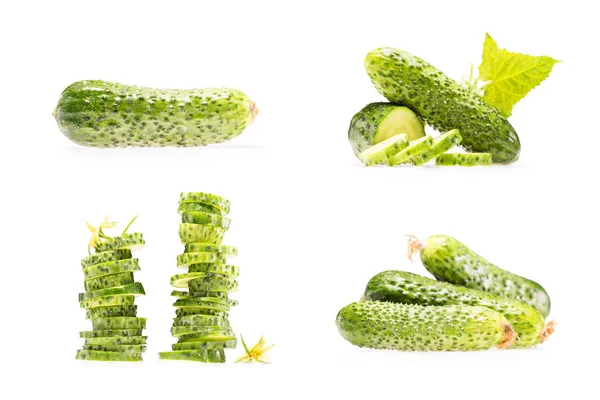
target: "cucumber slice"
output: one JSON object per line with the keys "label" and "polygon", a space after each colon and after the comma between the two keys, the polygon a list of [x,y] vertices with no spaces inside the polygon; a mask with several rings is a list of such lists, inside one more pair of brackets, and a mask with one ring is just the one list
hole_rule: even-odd
{"label": "cucumber slice", "polygon": [[172,350],[178,351],[179,350],[196,350],[200,349],[221,348],[225,348],[225,349],[237,347],[237,340],[233,340],[225,341],[195,341],[191,342],[177,343],[172,345]]}
{"label": "cucumber slice", "polygon": [[199,341],[204,341],[202,342],[211,341],[227,341],[234,340],[235,336],[231,330],[227,332],[221,332],[217,331],[213,332],[202,332],[189,334],[178,336],[178,343],[194,342]]}
{"label": "cucumber slice", "polygon": [[358,157],[366,166],[370,166],[380,164],[387,164],[387,159],[395,155],[402,150],[409,146],[408,136],[403,133],[391,137],[368,148],[359,154]]}
{"label": "cucumber slice", "polygon": [[158,357],[162,360],[192,361],[210,363],[225,363],[226,360],[223,348],[215,348],[213,349],[183,350],[175,351],[160,352]]}
{"label": "cucumber slice", "polygon": [[222,241],[226,230],[212,225],[204,225],[185,223],[181,223],[179,229],[179,233],[182,243],[203,242],[207,242],[219,245]]}
{"label": "cucumber slice", "polygon": [[141,353],[132,353],[118,352],[104,351],[82,350],[78,350],[76,357],[77,360],[104,361],[126,361],[128,362],[143,361]]}
{"label": "cucumber slice", "polygon": [[116,237],[108,238],[103,241],[96,246],[96,251],[99,252],[122,249],[128,249],[133,251],[140,249],[144,246],[145,242],[141,233],[132,233],[130,234],[125,234]]}
{"label": "cucumber slice", "polygon": [[103,297],[93,298],[81,301],[80,302],[80,307],[87,309],[93,309],[98,307],[119,306],[129,306],[134,304],[135,298],[133,295],[114,295]]}
{"label": "cucumber slice", "polygon": [[146,318],[134,317],[102,317],[100,318],[93,318],[91,319],[93,330],[125,329],[142,329],[146,328]]}
{"label": "cucumber slice", "polygon": [[125,249],[127,250],[113,250],[109,251],[97,252],[93,254],[87,256],[81,260],[81,266],[84,268],[89,267],[93,265],[106,263],[111,261],[115,261],[132,258],[131,250]]}
{"label": "cucumber slice", "polygon": [[230,225],[231,220],[226,217],[204,212],[185,212],[181,214],[183,223],[191,223],[205,225],[211,225],[220,227],[224,229],[228,229]]}
{"label": "cucumber slice", "polygon": [[[217,297],[207,297],[193,296],[189,295],[191,296],[181,296],[180,298],[186,299],[198,302],[207,302],[221,304],[226,305],[232,307],[232,306],[236,306],[239,304],[238,300],[225,299]],[[194,294],[197,292],[192,292],[190,293]]]}
{"label": "cucumber slice", "polygon": [[213,308],[202,307],[198,306],[194,307],[191,307],[184,307],[176,309],[176,317],[183,317],[191,315],[207,315],[218,316],[222,318],[228,318],[228,311],[223,311]]}
{"label": "cucumber slice", "polygon": [[135,317],[137,312],[137,305],[129,305],[127,306],[117,306],[99,307],[90,309],[86,311],[86,318],[89,319],[93,318],[112,317],[119,317],[117,316],[126,317]]}
{"label": "cucumber slice", "polygon": [[120,352],[127,353],[142,353],[146,351],[146,345],[96,345],[86,344],[83,346],[83,350],[98,351]]}
{"label": "cucumber slice", "polygon": [[226,319],[214,316],[204,315],[190,315],[190,316],[174,318],[173,326],[229,326],[229,321]]}
{"label": "cucumber slice", "polygon": [[208,274],[199,272],[197,273],[193,273],[179,274],[175,275],[170,278],[170,282],[173,287],[180,288],[187,288],[189,281],[200,278],[204,278]]}
{"label": "cucumber slice", "polygon": [[492,164],[492,157],[491,153],[476,153],[458,154],[447,153],[439,155],[436,159],[436,165],[445,166],[487,166]]}
{"label": "cucumber slice", "polygon": [[205,252],[190,252],[177,255],[177,266],[183,268],[190,266],[188,265],[203,263],[215,264],[214,263],[222,264],[226,263],[226,258],[221,255],[217,253]]}
{"label": "cucumber slice", "polygon": [[212,297],[217,298],[221,300],[229,300],[229,295],[225,292],[211,292],[207,291],[199,292],[190,292],[173,290],[171,293],[171,296],[179,298],[202,297]]}
{"label": "cucumber slice", "polygon": [[433,144],[429,148],[410,159],[413,165],[422,165],[451,149],[462,141],[462,137],[461,137],[458,129],[454,129],[446,133],[445,133],[434,139]]}
{"label": "cucumber slice", "polygon": [[[238,289],[238,281],[234,279],[225,276],[209,273],[204,273],[205,276],[190,280],[188,286],[191,292],[211,291],[222,292],[236,292]],[[199,273],[191,273],[194,274],[201,274]]]}
{"label": "cucumber slice", "polygon": [[211,252],[218,253],[226,257],[233,257],[238,255],[238,251],[237,247],[232,246],[220,245],[216,245],[209,243],[186,243],[184,252]]}
{"label": "cucumber slice", "polygon": [[403,163],[409,162],[410,158],[423,152],[433,144],[433,138],[430,136],[425,136],[421,138],[410,142],[409,146],[402,150],[398,153],[392,156],[387,159],[389,165],[394,166]]}
{"label": "cucumber slice", "polygon": [[199,272],[207,273],[211,273],[233,277],[238,277],[240,273],[240,268],[235,266],[226,264],[206,263],[202,263],[200,264],[195,264],[189,265],[188,270],[190,273]]}
{"label": "cucumber slice", "polygon": [[84,282],[84,287],[86,291],[91,292],[104,289],[127,285],[135,282],[134,281],[133,273],[129,272],[104,276],[88,280]]}
{"label": "cucumber slice", "polygon": [[185,212],[200,212],[211,213],[217,215],[224,215],[223,211],[217,207],[205,203],[193,202],[189,202],[185,203],[181,203],[178,208],[178,213],[181,214]]}
{"label": "cucumber slice", "polygon": [[110,296],[121,295],[145,295],[145,292],[143,286],[140,282],[135,282],[130,284],[118,287],[103,289],[91,292],[81,293],[79,295],[79,302],[95,298]]}
{"label": "cucumber slice", "polygon": [[103,330],[83,331],[79,332],[80,338],[91,339],[89,338],[110,337],[125,337],[142,336],[143,329],[106,329],[108,330]]}
{"label": "cucumber slice", "polygon": [[200,300],[196,300],[192,298],[193,299],[179,299],[174,302],[173,306],[177,308],[201,308],[214,310],[218,311],[227,312],[230,310],[230,306],[224,304]]}
{"label": "cucumber slice", "polygon": [[226,199],[220,196],[212,194],[200,192],[185,192],[180,194],[180,198],[179,203],[203,203],[211,205],[223,210],[225,214],[229,213],[230,209],[230,202]]}
{"label": "cucumber slice", "polygon": [[232,329],[228,326],[209,326],[189,325],[184,326],[171,326],[171,332],[172,336],[177,337],[187,335],[198,334],[196,335],[204,334],[229,334],[233,335]]}
{"label": "cucumber slice", "polygon": [[114,336],[112,337],[101,337],[89,338],[85,339],[85,345],[102,345],[106,346],[123,345],[139,345],[146,344],[148,336],[132,336],[128,337]]}
{"label": "cucumber slice", "polygon": [[85,280],[94,279],[99,277],[117,274],[125,272],[131,272],[140,270],[137,258],[130,258],[116,261],[112,261],[87,267],[83,269],[84,277]]}

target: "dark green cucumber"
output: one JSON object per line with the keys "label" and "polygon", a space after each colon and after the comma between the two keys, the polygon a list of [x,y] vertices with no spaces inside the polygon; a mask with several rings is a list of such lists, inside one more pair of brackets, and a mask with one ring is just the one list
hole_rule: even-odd
{"label": "dark green cucumber", "polygon": [[84,268],[83,271],[85,280],[116,274],[127,272],[131,272],[140,270],[137,258],[130,258],[116,261],[112,261],[100,264],[93,265],[89,267]]}
{"label": "dark green cucumber", "polygon": [[112,317],[135,317],[137,312],[137,305],[129,305],[127,306],[112,306],[91,308],[86,311],[86,318],[91,319],[91,318]]}
{"label": "dark green cucumber", "polygon": [[112,337],[134,337],[142,336],[143,329],[107,329],[103,330],[83,331],[79,332],[80,338],[91,339],[89,338]]}
{"label": "dark green cucumber", "polygon": [[146,326],[146,318],[134,317],[100,317],[91,319],[92,325],[94,330],[100,330],[133,329],[144,329]]}
{"label": "dark green cucumber", "polygon": [[430,125],[442,132],[458,128],[463,138],[461,146],[470,152],[490,152],[494,163],[509,163],[517,160],[520,152],[519,137],[509,122],[495,109],[485,103],[482,97],[451,79],[425,61],[406,52],[392,48],[380,48],[370,52],[366,57],[364,63],[366,71],[377,90],[391,102],[409,107]]}
{"label": "dark green cucumber", "polygon": [[133,273],[129,272],[125,272],[119,274],[109,275],[91,279],[84,281],[84,289],[89,292],[120,286],[126,285],[134,283]]}
{"label": "dark green cucumber", "polygon": [[194,341],[190,342],[178,343],[172,345],[172,350],[176,351],[181,350],[196,350],[200,349],[223,348],[237,348],[237,340],[233,339],[228,341]]}
{"label": "dark green cucumber", "polygon": [[99,264],[126,259],[132,258],[131,250],[127,249],[123,249],[119,250],[116,250],[97,252],[86,257],[81,260],[81,265],[84,269],[94,265]]}
{"label": "dark green cucumber", "polygon": [[183,268],[187,267],[192,264],[203,264],[207,263],[214,264],[223,264],[227,262],[226,258],[221,255],[217,253],[209,252],[187,252],[182,254],[177,255],[177,266]]}
{"label": "dark green cucumber", "polygon": [[207,243],[212,243],[219,246],[223,240],[226,230],[222,228],[210,225],[205,225],[185,223],[180,223],[179,233],[181,241],[183,244],[198,242]]}
{"label": "dark green cucumber", "polygon": [[91,298],[84,300],[80,300],[80,308],[91,309],[99,307],[118,306],[129,306],[134,304],[135,299],[134,295],[112,295],[103,297]]}
{"label": "dark green cucumber", "polygon": [[210,363],[225,363],[226,360],[223,348],[211,348],[209,349],[181,350],[175,351],[160,352],[158,357],[162,360],[192,361]]}
{"label": "dark green cucumber", "polygon": [[102,241],[96,245],[96,251],[99,252],[114,250],[129,250],[134,251],[140,249],[145,245],[145,241],[141,233],[132,233],[130,234],[124,234],[120,236],[107,238]]}
{"label": "dark green cucumber", "polygon": [[135,282],[123,286],[115,287],[89,292],[79,294],[79,299],[80,303],[84,301],[101,297],[123,295],[144,295],[145,291],[143,285],[139,282]]}
{"label": "dark green cucumber", "polygon": [[116,352],[108,351],[81,350],[80,350],[77,350],[76,360],[103,361],[119,361],[134,362],[143,361],[141,353]]}
{"label": "dark green cucumber", "polygon": [[215,88],[186,90],[146,88],[96,80],[74,82],[64,90],[54,112],[54,116],[60,129],[65,136],[77,144],[96,147],[130,147],[201,146],[227,141],[240,134],[254,119],[258,111],[255,104],[243,93],[237,90],[224,88]]}
{"label": "dark green cucumber", "polygon": [[465,245],[452,237],[444,235],[436,235],[430,237],[423,243],[414,238],[410,238],[409,247],[415,251],[420,251],[420,256],[423,264],[428,271],[439,280],[466,287],[518,300],[530,305],[539,311],[545,317],[549,316],[551,305],[550,297],[544,288],[536,282],[501,269],[474,252]]}
{"label": "dark green cucumber", "polygon": [[439,155],[436,159],[436,165],[443,166],[487,166],[492,164],[492,158],[491,153],[448,153]]}
{"label": "dark green cucumber", "polygon": [[463,305],[488,307],[504,315],[517,334],[517,339],[511,347],[526,347],[533,346],[546,340],[549,335],[545,328],[544,317],[534,308],[519,301],[468,288],[434,280],[407,272],[397,271],[387,271],[376,274],[368,283],[363,298],[367,300],[411,304],[418,304],[427,306]]}
{"label": "dark green cucumber", "polygon": [[117,336],[112,336],[110,337],[99,337],[89,338],[85,339],[85,345],[102,345],[106,346],[123,345],[141,345],[146,344],[148,336],[123,336],[125,337]]}
{"label": "dark green cucumber", "polygon": [[[233,257],[238,255],[238,249],[233,246],[220,245],[216,245],[208,243],[186,243],[184,252],[212,252],[217,253],[225,257]],[[189,204],[188,202],[184,204]]]}
{"label": "dark green cucumber", "polygon": [[210,213],[204,212],[183,212],[181,215],[183,223],[190,223],[206,225],[211,225],[220,227],[224,229],[228,229],[230,225],[231,220],[226,217]]}
{"label": "dark green cucumber", "polygon": [[118,352],[129,353],[142,353],[146,351],[146,345],[113,345],[109,344],[105,345],[98,345],[86,344],[83,346],[83,350],[98,351]]}
{"label": "dark green cucumber", "polygon": [[358,157],[364,151],[373,146],[393,136],[404,133],[410,141],[417,139],[425,135],[424,128],[422,123],[414,112],[408,108],[388,103],[370,103],[353,116],[351,121],[348,133],[348,137],[354,153]]}
{"label": "dark green cucumber", "polygon": [[426,306],[373,301],[362,301],[345,306],[338,314],[336,323],[342,336],[351,343],[358,346],[379,349],[394,349],[404,351],[460,351],[485,350],[494,347],[503,348],[511,345],[515,339],[515,333],[503,315],[488,308],[476,306]]}

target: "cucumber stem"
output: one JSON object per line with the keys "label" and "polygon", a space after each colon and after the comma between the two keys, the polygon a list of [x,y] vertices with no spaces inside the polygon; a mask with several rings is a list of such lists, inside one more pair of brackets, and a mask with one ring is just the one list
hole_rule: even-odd
{"label": "cucumber stem", "polygon": [[408,234],[409,235],[404,235],[409,238],[407,244],[408,258],[412,263],[413,259],[413,255],[419,251],[420,249],[424,247],[424,243],[420,241],[419,240],[416,236]]}
{"label": "cucumber stem", "polygon": [[517,339],[517,335],[511,325],[507,323],[503,324],[504,331],[504,335],[502,341],[498,346],[498,349],[503,349],[508,347],[512,345]]}
{"label": "cucumber stem", "polygon": [[539,343],[542,343],[546,341],[555,331],[556,327],[558,324],[556,321],[552,320],[547,323],[541,335]]}
{"label": "cucumber stem", "polygon": [[122,233],[122,235],[126,234],[126,233],[129,228],[139,216],[139,214],[137,215],[131,220]]}

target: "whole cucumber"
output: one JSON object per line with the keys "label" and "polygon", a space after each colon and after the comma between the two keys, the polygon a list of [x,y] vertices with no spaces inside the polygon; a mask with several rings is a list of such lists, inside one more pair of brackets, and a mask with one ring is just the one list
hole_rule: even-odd
{"label": "whole cucumber", "polygon": [[490,152],[494,163],[509,163],[517,160],[520,152],[520,142],[517,134],[509,122],[495,109],[485,103],[482,97],[459,84],[425,61],[407,52],[391,48],[380,48],[370,52],[366,57],[364,64],[367,73],[378,91],[391,102],[409,107],[430,125],[442,132],[459,128],[462,139],[461,146],[470,152]]}
{"label": "whole cucumber", "polygon": [[96,147],[130,147],[201,146],[227,141],[240,134],[254,119],[258,111],[256,105],[242,92],[234,89],[218,88],[184,90],[170,89],[159,89],[131,86],[98,80],[87,80],[73,83],[64,90],[53,113],[60,129],[67,138],[80,145]]}
{"label": "whole cucumber", "polygon": [[513,343],[512,348],[534,346],[545,341],[553,331],[554,323],[550,322],[546,328],[544,322],[544,317],[534,308],[519,301],[472,289],[443,282],[402,271],[384,271],[373,276],[366,286],[364,296],[365,300],[412,304],[418,304],[427,306],[463,305],[487,307],[504,315],[517,334],[517,340]]}
{"label": "whole cucumber", "polygon": [[419,251],[422,262],[426,269],[438,280],[514,299],[530,305],[539,311],[545,317],[549,316],[551,305],[550,297],[544,288],[536,282],[501,269],[488,261],[454,238],[446,235],[435,235],[428,238],[424,243],[412,236],[409,240],[410,253]]}
{"label": "whole cucumber", "polygon": [[457,351],[486,350],[493,347],[504,348],[510,346],[515,340],[515,332],[503,315],[488,308],[475,306],[425,306],[373,301],[363,301],[350,304],[342,309],[337,315],[336,323],[342,336],[356,346],[380,349],[393,349],[405,351]]}

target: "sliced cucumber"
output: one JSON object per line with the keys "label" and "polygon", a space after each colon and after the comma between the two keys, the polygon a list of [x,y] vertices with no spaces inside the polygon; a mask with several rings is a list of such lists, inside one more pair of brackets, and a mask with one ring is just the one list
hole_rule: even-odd
{"label": "sliced cucumber", "polygon": [[84,269],[93,265],[106,263],[111,261],[115,261],[132,258],[131,250],[125,249],[127,250],[116,250],[97,252],[93,254],[87,256],[81,260],[81,265]]}
{"label": "sliced cucumber", "polygon": [[179,308],[199,308],[210,309],[218,311],[228,312],[230,310],[230,306],[224,304],[212,302],[198,300],[192,299],[177,299],[173,304],[174,307]]}
{"label": "sliced cucumber", "polygon": [[103,317],[99,318],[91,318],[92,325],[94,330],[121,329],[144,329],[146,326],[146,318],[134,317]]}
{"label": "sliced cucumber", "polygon": [[128,362],[143,361],[141,353],[130,353],[120,352],[104,351],[82,350],[78,350],[76,357],[77,360],[104,361],[126,361]]}
{"label": "sliced cucumber", "polygon": [[99,277],[117,274],[125,272],[131,272],[140,270],[137,258],[130,258],[116,261],[112,261],[87,267],[83,269],[84,277],[85,280],[94,279]]}
{"label": "sliced cucumber", "polygon": [[146,351],[146,345],[96,345],[86,344],[83,346],[83,350],[100,351],[118,352],[129,353],[142,353]]}
{"label": "sliced cucumber", "polygon": [[113,337],[101,337],[89,338],[85,339],[85,345],[102,345],[106,346],[123,345],[141,345],[146,344],[148,336],[135,336],[125,337],[115,336]]}
{"label": "sliced cucumber", "polygon": [[191,316],[180,317],[174,318],[173,326],[191,326],[195,325],[200,326],[229,326],[229,322],[228,319],[215,316],[203,315],[189,315]]}
{"label": "sliced cucumber", "polygon": [[171,332],[172,336],[176,337],[185,335],[198,334],[223,334],[227,333],[234,334],[229,326],[211,326],[189,325],[183,326],[171,326]]}
{"label": "sliced cucumber", "polygon": [[181,295],[175,296],[181,299],[187,299],[198,302],[208,302],[221,304],[229,306],[236,306],[239,304],[238,300],[233,300],[228,298],[218,297],[213,297],[203,296],[204,294],[209,293],[223,293],[227,294],[227,292],[176,292],[179,293],[186,293],[186,295]]}
{"label": "sliced cucumber", "polygon": [[179,298],[202,297],[213,297],[217,298],[221,300],[229,300],[229,295],[225,292],[211,292],[207,291],[199,292],[194,292],[180,291],[174,290],[171,292],[171,296]]}
{"label": "sliced cucumber", "polygon": [[84,287],[86,291],[90,292],[116,287],[122,286],[134,283],[134,278],[133,273],[129,272],[104,276],[84,281]]}
{"label": "sliced cucumber", "polygon": [[205,276],[190,280],[187,284],[191,292],[212,291],[221,292],[234,292],[238,290],[238,281],[234,279],[225,276],[209,273],[205,273],[204,272]]}
{"label": "sliced cucumber", "polygon": [[366,166],[370,166],[380,164],[387,164],[387,159],[395,155],[402,150],[409,146],[409,141],[406,134],[402,133],[391,137],[368,148],[359,154],[358,157]]}
{"label": "sliced cucumber", "polygon": [[142,336],[143,329],[106,329],[108,330],[103,330],[83,331],[79,332],[80,338],[91,339],[89,338],[110,337],[123,337]]}
{"label": "sliced cucumber", "polygon": [[99,252],[113,250],[124,249],[128,249],[133,251],[140,249],[144,246],[145,242],[142,233],[133,233],[129,234],[124,234],[120,236],[109,238],[107,238],[96,246],[96,251]]}
{"label": "sliced cucumber", "polygon": [[183,317],[191,315],[207,315],[218,316],[222,318],[228,318],[228,311],[222,311],[218,309],[211,307],[195,306],[184,306],[176,309],[176,317]]}
{"label": "sliced cucumber", "polygon": [[192,264],[207,263],[213,264],[215,263],[222,264],[226,263],[226,258],[221,255],[217,253],[205,252],[190,252],[177,255],[177,266],[183,268],[187,267]]}
{"label": "sliced cucumber", "polygon": [[108,296],[95,298],[91,298],[86,300],[80,300],[80,307],[87,309],[93,309],[97,307],[120,306],[129,306],[134,304],[135,299],[134,295],[114,295]]}
{"label": "sliced cucumber", "polygon": [[177,343],[172,345],[172,350],[178,351],[179,350],[192,350],[216,348],[237,348],[237,340],[233,340],[225,341],[197,341],[191,342]]}
{"label": "sliced cucumber", "polygon": [[184,252],[211,252],[218,253],[226,257],[233,257],[238,255],[238,251],[237,247],[232,246],[220,245],[216,245],[209,243],[186,243]]}
{"label": "sliced cucumber", "polygon": [[462,140],[458,129],[454,129],[446,133],[445,133],[434,139],[433,144],[426,150],[414,156],[410,160],[413,165],[422,165],[426,163],[449,150],[461,142]]}
{"label": "sliced cucumber", "polygon": [[238,277],[240,273],[240,268],[235,266],[226,264],[206,263],[199,264],[193,264],[188,266],[188,270],[190,273],[197,272],[211,273],[233,277]]}
{"label": "sliced cucumber", "polygon": [[99,307],[90,309],[86,311],[86,318],[89,319],[93,318],[110,317],[119,317],[117,316],[126,317],[135,317],[137,312],[137,305],[130,305],[128,306],[117,306]]}
{"label": "sliced cucumber", "polygon": [[491,153],[469,153],[463,154],[457,153],[455,154],[449,153],[439,155],[436,159],[436,165],[445,166],[487,166],[492,164],[492,157]]}
{"label": "sliced cucumber", "polygon": [[186,203],[182,203],[179,205],[178,212],[180,215],[184,212],[202,212],[211,213],[217,215],[223,215],[225,214],[222,210],[217,207],[205,203],[195,202],[188,202]]}
{"label": "sliced cucumber", "polygon": [[396,154],[388,158],[388,163],[391,167],[399,164],[408,162],[410,158],[423,152],[433,144],[433,138],[430,136],[426,136],[410,142],[409,146],[402,150]]}
{"label": "sliced cucumber", "polygon": [[140,282],[135,282],[130,284],[118,287],[103,289],[91,292],[81,293],[79,295],[79,302],[95,298],[110,296],[121,295],[145,295],[145,292],[143,286]]}
{"label": "sliced cucumber", "polygon": [[228,229],[230,225],[231,220],[224,216],[220,216],[215,214],[203,212],[185,212],[181,214],[183,223],[192,223],[196,224],[217,226],[224,229]]}
{"label": "sliced cucumber", "polygon": [[192,361],[210,363],[224,363],[226,359],[223,348],[214,348],[212,349],[184,350],[161,352],[159,354],[159,358],[164,360]]}
{"label": "sliced cucumber", "polygon": [[215,226],[185,223],[180,224],[179,233],[182,243],[202,242],[204,243],[208,242],[217,245],[221,244],[226,230]]}
{"label": "sliced cucumber", "polygon": [[199,341],[227,341],[234,340],[235,336],[231,330],[225,332],[218,332],[220,331],[201,333],[195,333],[178,336],[178,343],[192,342]]}
{"label": "sliced cucumber", "polygon": [[197,273],[193,273],[179,274],[175,275],[170,278],[170,282],[173,287],[180,288],[187,288],[189,281],[194,279],[203,278],[207,276],[207,274],[198,272]]}
{"label": "sliced cucumber", "polygon": [[229,213],[230,209],[230,202],[226,199],[220,196],[212,194],[200,192],[185,192],[180,194],[180,199],[179,203],[203,203],[211,205],[223,210],[225,214]]}

